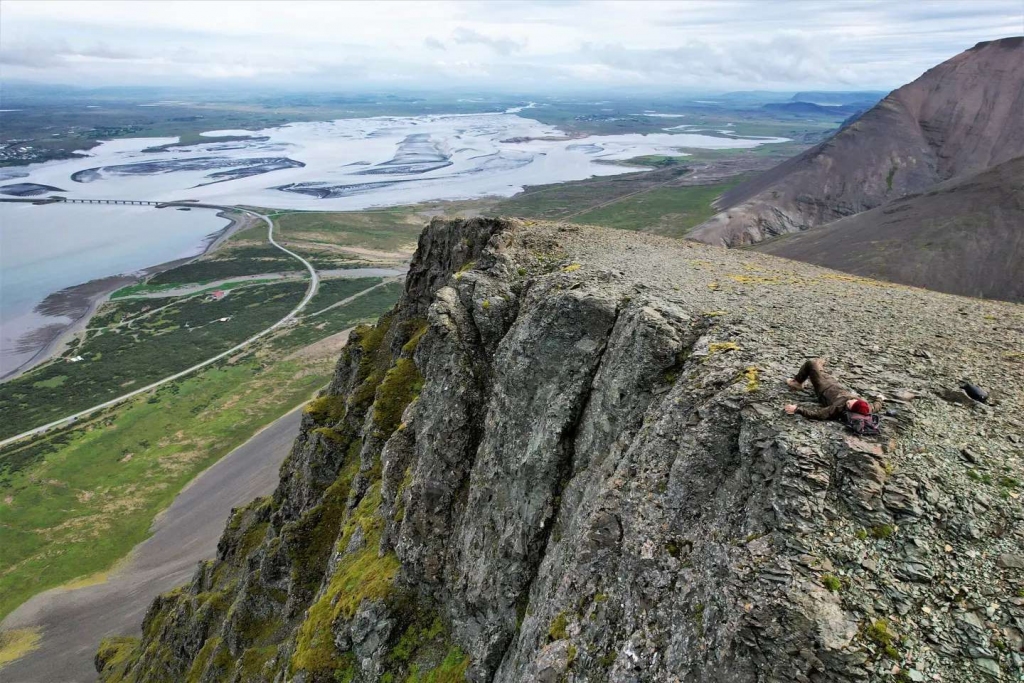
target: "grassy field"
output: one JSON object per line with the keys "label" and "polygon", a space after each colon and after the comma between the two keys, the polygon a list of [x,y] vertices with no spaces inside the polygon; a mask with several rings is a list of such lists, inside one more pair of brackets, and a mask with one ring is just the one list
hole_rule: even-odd
{"label": "grassy field", "polygon": [[426,221],[415,207],[399,207],[390,209],[345,213],[321,213],[307,212],[285,213],[276,216],[275,220],[281,231],[282,238],[288,243],[309,243],[330,246],[353,247],[384,252],[412,252]]}
{"label": "grassy field", "polygon": [[69,358],[58,358],[0,386],[0,411],[5,417],[0,427],[0,437],[10,436],[103,402],[191,366],[226,350],[284,317],[301,299],[308,283],[296,281],[240,288],[216,302],[202,295],[172,299],[125,300],[107,303],[93,319],[85,340],[66,355],[83,358],[78,362],[69,362]]}
{"label": "grassy field", "polygon": [[490,214],[547,220],[568,220],[576,223],[598,225],[620,229],[636,230],[677,237],[683,236],[692,228],[714,214],[711,204],[721,193],[746,179],[748,175],[737,175],[722,181],[699,185],[680,185],[686,179],[687,167],[665,161],[673,157],[645,157],[632,161],[658,168],[653,171],[600,178],[528,189],[523,193],[497,203]]}
{"label": "grassy field", "polygon": [[715,211],[712,207],[712,202],[725,191],[745,180],[742,175],[726,181],[707,185],[656,188],[635,196],[627,197],[606,206],[582,212],[571,219],[575,222],[628,230],[635,230],[675,237],[682,237],[694,227],[714,215]]}
{"label": "grassy field", "polygon": [[596,207],[611,200],[647,190],[681,178],[688,172],[684,166],[596,178],[553,185],[527,187],[524,192],[499,202],[487,212],[492,215],[498,215],[545,220],[558,220]]}
{"label": "grassy field", "polygon": [[145,537],[156,514],[170,503],[180,489],[198,473],[249,438],[256,431],[311,396],[328,379],[336,361],[337,349],[317,349],[307,345],[380,314],[396,302],[400,286],[392,283],[321,316],[305,320],[232,363],[224,362],[111,410],[89,421],[0,452],[0,465],[5,466],[0,487],[0,619],[27,598],[39,592],[109,568]]}

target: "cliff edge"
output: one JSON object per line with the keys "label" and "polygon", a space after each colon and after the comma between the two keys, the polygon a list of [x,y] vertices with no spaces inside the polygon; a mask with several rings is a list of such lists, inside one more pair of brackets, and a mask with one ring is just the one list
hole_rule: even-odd
{"label": "cliff edge", "polygon": [[[772,681],[1015,680],[1024,674],[1024,515],[1020,498],[1024,469],[1024,308],[887,285],[769,256],[596,228],[479,219],[432,223],[422,234],[401,302],[375,325],[353,333],[329,388],[309,406],[275,494],[234,512],[213,561],[201,563],[191,583],[154,601],[140,637],[107,639],[95,659],[103,681]],[[897,414],[884,419],[884,439],[854,440],[839,425],[783,415],[782,405],[797,398],[781,384],[806,357],[821,355],[856,390],[885,393]],[[989,404],[974,403],[956,388],[965,377],[991,390]]]}

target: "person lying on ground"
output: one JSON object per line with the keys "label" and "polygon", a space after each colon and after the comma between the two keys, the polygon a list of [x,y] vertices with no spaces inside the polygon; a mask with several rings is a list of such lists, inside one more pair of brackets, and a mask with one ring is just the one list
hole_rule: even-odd
{"label": "person lying on ground", "polygon": [[787,414],[798,414],[811,419],[822,420],[843,420],[847,412],[868,415],[881,412],[885,396],[879,396],[875,403],[869,403],[824,370],[825,360],[820,358],[813,358],[806,361],[796,376],[785,383],[792,389],[798,391],[802,389],[806,380],[810,380],[820,403],[821,407],[802,406],[794,404],[788,404],[783,408]]}

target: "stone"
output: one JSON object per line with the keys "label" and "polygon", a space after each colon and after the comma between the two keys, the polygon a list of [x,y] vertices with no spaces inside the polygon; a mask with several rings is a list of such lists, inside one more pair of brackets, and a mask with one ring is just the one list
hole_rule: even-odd
{"label": "stone", "polygon": [[1024,569],[1024,555],[1020,555],[1008,553],[1004,553],[999,555],[996,561],[997,566],[1003,568]]}

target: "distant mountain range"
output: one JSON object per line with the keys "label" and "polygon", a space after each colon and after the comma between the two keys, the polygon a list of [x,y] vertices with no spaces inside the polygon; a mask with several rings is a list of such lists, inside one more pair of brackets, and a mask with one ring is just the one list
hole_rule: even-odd
{"label": "distant mountain range", "polygon": [[[1024,300],[1024,290],[1012,283],[1024,270],[1024,217],[1020,193],[1024,177],[1019,157],[1024,156],[1024,36],[982,43],[935,67],[910,84],[897,89],[824,142],[725,193],[716,204],[720,212],[690,233],[691,239],[730,246],[751,245],[770,238],[797,233],[763,250],[854,272],[955,293]],[[997,276],[989,271],[996,266],[1012,269]],[[789,106],[807,108],[804,101]],[[830,223],[826,230],[809,230]]]}

